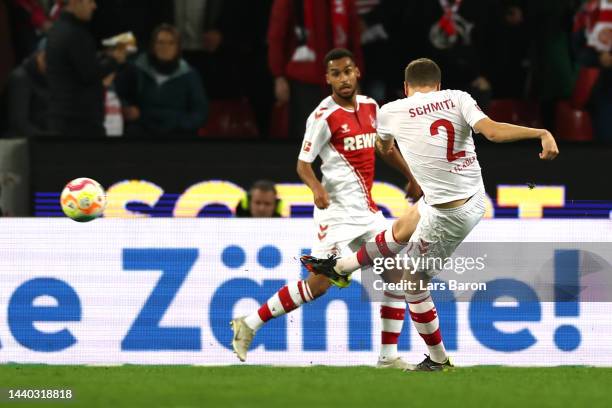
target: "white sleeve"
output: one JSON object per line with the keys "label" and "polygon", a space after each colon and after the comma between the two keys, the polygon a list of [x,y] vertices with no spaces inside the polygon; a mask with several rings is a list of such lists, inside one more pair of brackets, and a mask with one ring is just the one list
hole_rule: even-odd
{"label": "white sleeve", "polygon": [[305,162],[312,163],[319,154],[323,146],[328,143],[331,137],[331,132],[325,116],[321,116],[317,119],[315,114],[311,114],[307,121],[306,130],[300,153],[298,159]]}
{"label": "white sleeve", "polygon": [[378,110],[377,125],[377,132],[381,139],[386,140],[392,139],[395,135],[395,131],[393,123],[393,115],[389,112],[388,105],[384,105],[381,109]]}
{"label": "white sleeve", "polygon": [[458,100],[461,113],[466,122],[473,128],[476,123],[482,119],[487,118],[487,116],[481,109],[471,95],[465,92],[460,92]]}

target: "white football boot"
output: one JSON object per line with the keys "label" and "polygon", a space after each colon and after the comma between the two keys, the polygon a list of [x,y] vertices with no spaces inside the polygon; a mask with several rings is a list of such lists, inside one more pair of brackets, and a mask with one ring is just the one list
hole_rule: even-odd
{"label": "white football boot", "polygon": [[376,364],[376,368],[394,368],[398,370],[411,371],[415,369],[415,365],[405,362],[401,357],[397,357],[390,360],[382,360],[379,358]]}
{"label": "white football boot", "polygon": [[415,369],[415,365],[405,362],[401,357],[397,357],[397,358],[389,360],[383,360],[379,359],[376,365],[376,368],[389,369],[397,369],[407,371],[411,371]]}
{"label": "white football boot", "polygon": [[233,330],[232,347],[239,360],[243,362],[246,361],[247,352],[251,344],[255,334],[255,331],[248,327],[245,321],[245,316],[231,320],[230,324]]}

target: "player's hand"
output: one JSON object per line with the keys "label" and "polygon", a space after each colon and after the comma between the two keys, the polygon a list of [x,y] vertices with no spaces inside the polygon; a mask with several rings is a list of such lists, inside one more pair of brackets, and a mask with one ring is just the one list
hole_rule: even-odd
{"label": "player's hand", "polygon": [[286,78],[282,77],[277,77],[275,80],[275,95],[278,105],[282,105],[286,104],[289,100],[290,96],[290,91],[289,84]]}
{"label": "player's hand", "polygon": [[102,82],[104,87],[107,88],[109,88],[112,84],[115,78],[115,73],[112,73],[103,78]]}
{"label": "player's hand", "polygon": [[314,202],[317,208],[321,209],[325,209],[329,207],[330,203],[329,195],[327,191],[321,186],[321,187],[314,190],[313,193],[314,198]]}
{"label": "player's hand", "polygon": [[416,181],[417,180],[410,180],[406,185],[404,189],[405,193],[406,191],[405,197],[410,199],[414,202],[418,201],[423,195],[423,192],[420,186]]}
{"label": "player's hand", "polygon": [[559,152],[557,145],[554,138],[550,132],[546,131],[546,133],[541,137],[542,151],[539,155],[540,159],[545,160],[552,160],[556,158]]}
{"label": "player's hand", "polygon": [[599,57],[599,60],[602,67],[607,68],[608,68],[612,66],[612,53],[608,52],[602,52]]}

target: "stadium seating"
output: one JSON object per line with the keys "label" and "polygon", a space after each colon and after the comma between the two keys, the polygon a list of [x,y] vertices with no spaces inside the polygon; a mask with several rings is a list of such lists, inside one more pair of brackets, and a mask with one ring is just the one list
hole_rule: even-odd
{"label": "stadium seating", "polygon": [[284,139],[288,138],[289,120],[288,104],[282,105],[274,105],[272,109],[271,115],[270,126],[270,137],[273,139]]}
{"label": "stadium seating", "polygon": [[557,103],[556,112],[555,136],[562,140],[573,141],[589,141],[593,140],[593,132],[591,119],[590,115],[587,111],[573,107],[571,101],[564,100]]}
{"label": "stadium seating", "polygon": [[579,71],[571,98],[571,106],[577,109],[584,109],[590,97],[592,89],[599,77],[600,69],[591,67],[581,67]]}
{"label": "stadium seating", "polygon": [[202,137],[212,137],[235,138],[245,139],[246,138],[259,138],[259,132],[251,105],[246,98],[238,98],[240,99],[214,100],[210,102],[209,116],[206,125],[198,130],[198,135]]}
{"label": "stadium seating", "polygon": [[490,102],[487,113],[495,121],[511,123],[532,127],[542,127],[542,122],[540,116],[540,112],[538,104],[536,102],[516,99],[497,99]]}

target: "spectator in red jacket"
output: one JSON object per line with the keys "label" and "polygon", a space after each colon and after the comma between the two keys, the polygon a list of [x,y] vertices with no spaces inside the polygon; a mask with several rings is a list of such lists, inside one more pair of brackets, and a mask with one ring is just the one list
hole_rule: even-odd
{"label": "spectator in red jacket", "polygon": [[289,137],[299,139],[303,137],[306,119],[327,91],[323,58],[330,49],[338,47],[350,49],[354,54],[357,66],[364,67],[360,42],[361,36],[354,0],[274,0],[272,7],[268,32],[268,63],[275,80],[275,96],[279,104],[289,103]]}

